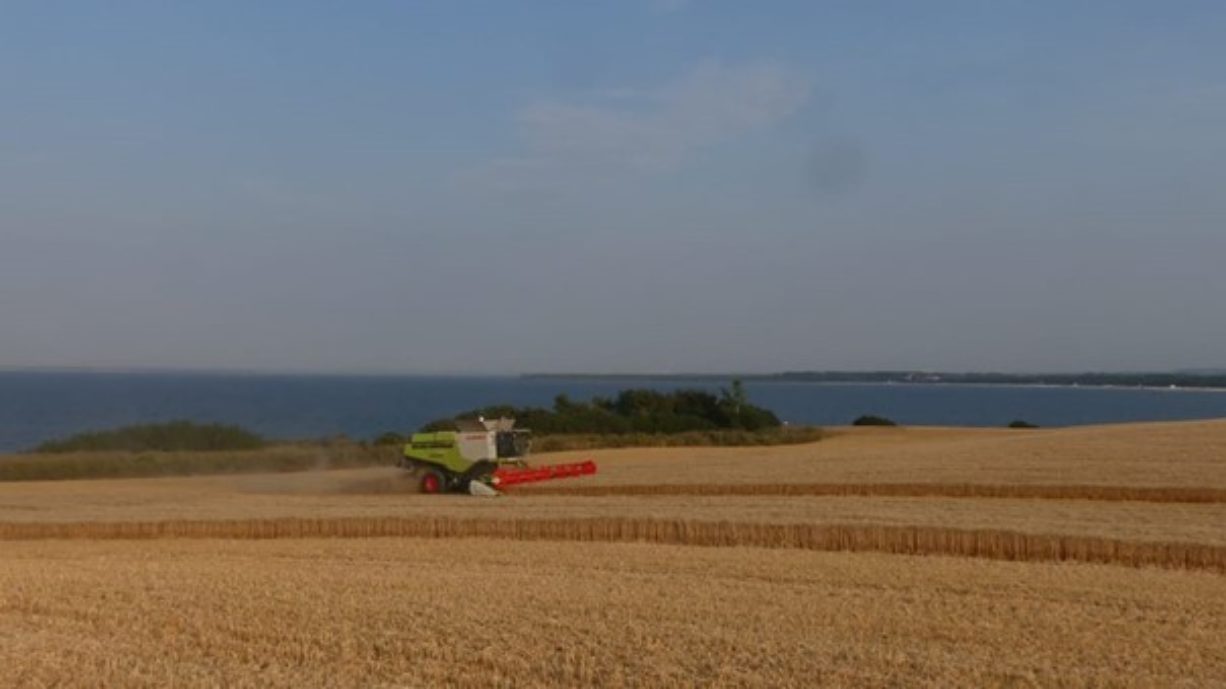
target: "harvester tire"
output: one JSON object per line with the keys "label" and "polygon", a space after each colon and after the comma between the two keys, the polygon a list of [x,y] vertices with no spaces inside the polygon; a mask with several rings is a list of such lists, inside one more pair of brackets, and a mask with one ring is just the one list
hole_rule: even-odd
{"label": "harvester tire", "polygon": [[421,492],[427,494],[436,494],[445,492],[447,483],[444,478],[439,472],[432,470],[428,470],[422,476],[420,483]]}

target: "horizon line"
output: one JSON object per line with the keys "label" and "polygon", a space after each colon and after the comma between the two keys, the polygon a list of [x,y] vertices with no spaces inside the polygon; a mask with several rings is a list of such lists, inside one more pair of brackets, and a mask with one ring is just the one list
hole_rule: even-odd
{"label": "horizon line", "polygon": [[394,370],[280,369],[229,367],[120,366],[99,365],[9,366],[0,365],[0,373],[58,373],[155,375],[160,374],[257,376],[410,377],[498,377],[521,378],[529,377],[626,378],[753,378],[823,374],[847,375],[862,374],[989,375],[1015,376],[1128,375],[1178,375],[1211,376],[1226,375],[1226,367],[1187,367],[1164,369],[1122,369],[1036,370],[901,368],[894,367],[872,368],[834,368],[782,369],[763,371],[538,371],[416,371]]}

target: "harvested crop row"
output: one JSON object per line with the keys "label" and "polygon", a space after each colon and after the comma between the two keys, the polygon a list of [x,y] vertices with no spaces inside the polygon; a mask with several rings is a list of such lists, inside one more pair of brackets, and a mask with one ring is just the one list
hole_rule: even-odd
{"label": "harvested crop row", "polygon": [[520,489],[526,494],[589,496],[645,496],[668,495],[723,496],[784,496],[927,497],[1131,501],[1163,503],[1226,503],[1226,489],[1207,488],[1120,486],[1072,485],[1038,485],[919,483],[813,483],[803,484],[772,483],[768,484],[658,484],[636,485],[562,486],[552,485]]}
{"label": "harvested crop row", "polygon": [[1218,571],[1226,573],[1226,547],[1200,544],[1131,541],[1103,538],[1020,533],[996,530],[968,530],[937,527],[743,523],[627,518],[551,519],[355,518],[321,519],[296,518],[257,520],[41,523],[0,523],[0,540],[208,538],[245,539],[405,537],[441,539],[477,537],[529,541],[638,542],[694,546],[787,548],[823,551],[877,552],[913,555],[947,555],[1017,561],[1071,561]]}

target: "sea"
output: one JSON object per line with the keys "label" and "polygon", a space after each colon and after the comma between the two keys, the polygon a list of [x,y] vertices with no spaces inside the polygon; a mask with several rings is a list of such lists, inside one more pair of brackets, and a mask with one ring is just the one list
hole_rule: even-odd
{"label": "sea", "polygon": [[[709,379],[609,379],[497,376],[382,376],[62,372],[0,372],[0,452],[14,452],[79,432],[180,419],[237,424],[274,439],[310,439],[342,435],[367,440],[387,431],[410,432],[427,422],[478,407],[500,404],[550,406],[555,396],[566,393],[573,401],[613,395],[628,386],[658,389],[698,388],[715,391],[729,382]],[[884,416],[906,425],[1003,426],[1017,419],[1045,427],[1124,422],[1226,418],[1226,390],[978,385],[817,383],[749,380],[744,385],[751,402],[774,411],[782,420],[795,425],[843,425],[864,414]]]}

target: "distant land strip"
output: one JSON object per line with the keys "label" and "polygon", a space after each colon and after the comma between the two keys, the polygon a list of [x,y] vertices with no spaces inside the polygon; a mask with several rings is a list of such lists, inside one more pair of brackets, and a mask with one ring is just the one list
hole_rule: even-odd
{"label": "distant land strip", "polygon": [[1226,572],[1226,547],[1191,543],[1131,541],[1092,537],[1033,534],[999,530],[973,530],[938,527],[819,524],[774,524],[715,522],[641,518],[533,519],[351,517],[226,520],[187,520],[128,522],[0,523],[0,540],[86,539],[91,540],[148,539],[240,539],[363,538],[389,537],[442,539],[481,538],[527,541],[623,542],[712,547],[751,547],[985,558],[995,560],[1040,562],[1061,561]]}
{"label": "distant land strip", "polygon": [[1010,498],[1015,499],[1122,501],[1161,503],[1226,503],[1226,488],[1074,485],[1051,485],[944,483],[771,483],[767,484],[665,484],[586,486],[537,486],[514,489],[522,495],[582,496],[590,497],[603,496],[836,496],[879,497]]}
{"label": "distant land strip", "polygon": [[788,371],[773,373],[742,374],[738,373],[710,374],[678,373],[673,374],[561,373],[525,373],[524,378],[636,381],[668,380],[673,381],[718,382],[727,380],[833,383],[881,383],[923,385],[941,384],[1093,387],[1226,389],[1226,369],[1198,369],[1185,371],[1159,372],[1123,372],[1041,373],[949,372],[894,370],[872,371]]}

